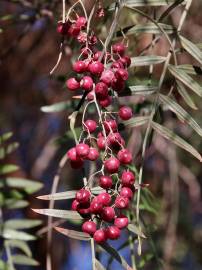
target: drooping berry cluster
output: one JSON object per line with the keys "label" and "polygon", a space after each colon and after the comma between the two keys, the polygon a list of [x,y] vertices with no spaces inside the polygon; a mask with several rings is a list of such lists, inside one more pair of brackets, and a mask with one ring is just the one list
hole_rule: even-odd
{"label": "drooping berry cluster", "polygon": [[[82,122],[83,131],[76,146],[70,149],[67,154],[73,169],[82,168],[86,160],[96,162],[96,166],[101,166],[87,181],[84,187],[78,191],[72,205],[72,210],[76,211],[86,219],[82,226],[82,230],[94,237],[95,242],[101,243],[109,239],[115,239],[119,238],[121,229],[127,227],[129,221],[122,211],[128,208],[135,191],[135,175],[127,167],[132,161],[132,153],[125,146],[125,141],[119,131],[118,124],[119,120],[129,120],[133,115],[132,109],[127,106],[120,106],[118,112],[113,112],[105,108],[113,103],[113,99],[121,92],[125,90],[125,83],[128,78],[128,73],[127,68],[131,65],[131,60],[129,56],[125,55],[126,45],[122,42],[118,42],[111,46],[111,50],[107,51],[105,46],[101,51],[99,40],[91,30],[91,32],[86,29],[87,21],[84,17],[79,17],[73,22],[59,23],[57,31],[63,35],[68,35],[76,38],[81,45],[81,53],[78,59],[73,65],[74,76],[68,79],[66,83],[67,88],[71,91],[83,91],[83,95],[87,95],[85,111]],[[89,104],[94,104],[97,111],[97,118],[85,120],[86,110]],[[91,185],[92,181],[100,186],[100,192],[96,195],[92,192]]]}

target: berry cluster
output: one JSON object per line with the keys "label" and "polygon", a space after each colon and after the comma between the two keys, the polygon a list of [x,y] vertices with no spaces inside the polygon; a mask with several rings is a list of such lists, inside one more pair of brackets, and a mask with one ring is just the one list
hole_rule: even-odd
{"label": "berry cluster", "polygon": [[[128,72],[127,70],[131,63],[130,57],[125,54],[126,46],[123,42],[113,44],[108,52],[104,46],[104,49],[100,50],[99,40],[91,30],[87,29],[87,20],[83,17],[78,17],[74,22],[58,23],[58,32],[64,35],[74,37],[81,45],[81,53],[78,59],[73,65],[74,76],[68,79],[66,83],[67,88],[71,91],[82,90],[87,103],[82,120],[83,131],[75,147],[71,148],[67,153],[71,166],[76,169],[83,167],[85,160],[96,162],[96,166],[101,165],[101,169],[97,171],[92,175],[83,188],[78,191],[72,205],[72,210],[76,211],[86,219],[82,226],[83,232],[90,234],[96,242],[102,243],[108,239],[118,239],[120,236],[120,230],[127,227],[129,221],[122,211],[128,208],[135,191],[135,175],[127,167],[132,161],[132,154],[125,146],[125,141],[119,131],[119,127],[118,123],[119,119],[123,121],[128,120],[133,116],[132,108],[125,106],[120,106],[118,112],[113,112],[106,109],[113,102],[113,98],[125,89],[125,83],[128,78]],[[89,104],[94,104],[98,113],[97,120],[91,119],[85,120],[85,112]],[[101,188],[101,193],[94,195],[91,189],[91,181],[96,182]]]}

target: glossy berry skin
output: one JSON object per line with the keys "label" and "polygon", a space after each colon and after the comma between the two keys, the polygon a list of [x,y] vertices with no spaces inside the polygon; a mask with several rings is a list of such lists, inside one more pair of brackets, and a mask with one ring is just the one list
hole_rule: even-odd
{"label": "glossy berry skin", "polygon": [[77,155],[81,158],[84,158],[88,156],[90,149],[88,145],[84,143],[79,143],[81,144],[77,144],[76,147],[76,151]]}
{"label": "glossy berry skin", "polygon": [[121,196],[117,196],[116,200],[115,201],[115,206],[120,209],[124,209],[128,208],[129,204],[129,202],[128,198],[123,197]]}
{"label": "glossy berry skin", "polygon": [[89,160],[94,161],[98,159],[99,157],[99,153],[96,148],[90,147],[89,152],[86,158]]}
{"label": "glossy berry skin", "polygon": [[101,193],[96,197],[98,202],[102,204],[104,206],[108,206],[109,205],[111,201],[111,197],[108,193],[104,192]]}
{"label": "glossy berry skin", "polygon": [[102,212],[103,208],[103,204],[97,200],[96,201],[96,196],[91,203],[90,208],[90,210],[92,214],[100,214]]}
{"label": "glossy berry skin", "polygon": [[97,140],[97,145],[100,150],[104,150],[105,149],[105,145],[106,141],[104,137],[102,136],[103,137],[99,137]]}
{"label": "glossy berry skin", "polygon": [[125,45],[122,43],[117,43],[113,45],[112,48],[113,53],[116,53],[122,56],[125,52]]}
{"label": "glossy berry skin", "polygon": [[112,131],[114,132],[117,131],[117,127],[118,128],[116,120],[110,119],[111,120],[104,121],[103,125],[104,124],[105,131],[108,133]]}
{"label": "glossy berry skin", "polygon": [[115,240],[119,238],[121,233],[119,228],[116,226],[111,226],[109,227],[108,227],[106,231],[107,235],[107,238],[111,240]]}
{"label": "glossy berry skin", "polygon": [[128,56],[122,56],[124,57],[120,58],[120,62],[123,63],[124,66],[129,67],[131,64],[131,58]]}
{"label": "glossy berry skin", "polygon": [[120,61],[116,61],[112,63],[111,68],[115,69],[115,70],[120,68],[124,68],[124,66],[122,62]]}
{"label": "glossy berry skin", "polygon": [[80,87],[87,91],[91,91],[93,87],[93,81],[91,77],[89,76],[84,76],[81,81],[80,83]]}
{"label": "glossy berry skin", "polygon": [[130,201],[133,197],[133,195],[134,195],[132,190],[128,187],[122,187],[120,193],[121,196],[129,199]]}
{"label": "glossy berry skin", "polygon": [[76,200],[80,203],[85,203],[89,202],[89,201],[91,195],[89,191],[85,189],[80,189],[80,190],[76,192]]}
{"label": "glossy berry skin", "polygon": [[125,145],[125,142],[121,136],[120,133],[116,132],[115,133],[111,133],[109,134],[107,139],[108,139],[109,146],[110,145],[113,147],[117,147],[121,148],[120,147]]}
{"label": "glossy berry skin", "polygon": [[89,216],[91,212],[90,211],[89,204],[83,205],[80,204],[77,209],[78,213],[84,217],[84,218],[89,217]]}
{"label": "glossy berry skin", "polygon": [[73,37],[77,37],[79,35],[80,31],[80,27],[76,26],[76,24],[72,24],[69,28],[68,30],[68,34]]}
{"label": "glossy berry skin", "polygon": [[75,78],[71,78],[67,80],[66,83],[67,88],[71,91],[74,91],[79,89],[80,88],[80,84]]}
{"label": "glossy berry skin", "polygon": [[115,76],[119,81],[119,79],[125,81],[128,79],[128,71],[124,69],[120,68],[115,72]]}
{"label": "glossy berry skin", "polygon": [[89,65],[89,70],[92,74],[97,75],[101,74],[102,73],[104,69],[104,65],[100,62],[99,61],[95,61],[90,64]]}
{"label": "glossy berry skin", "polygon": [[100,187],[102,187],[104,189],[110,189],[112,187],[113,183],[112,178],[110,176],[106,176],[104,175],[99,178],[99,183]]}
{"label": "glossy berry skin", "polygon": [[86,26],[87,22],[86,18],[81,16],[82,17],[78,17],[78,19],[76,21],[76,26],[80,28],[80,29],[84,29]]}
{"label": "glossy berry skin", "polygon": [[126,106],[122,106],[119,110],[119,114],[118,112],[120,118],[123,120],[130,120],[128,119],[132,118],[133,114],[132,109],[130,107]]}
{"label": "glossy berry skin", "polygon": [[112,97],[111,96],[107,96],[105,99],[101,100],[99,100],[100,107],[101,106],[105,108],[109,106],[110,104],[111,106],[112,101]]}
{"label": "glossy berry skin", "polygon": [[95,131],[97,127],[97,123],[93,120],[89,120],[91,119],[87,120],[86,120],[84,124],[84,126],[85,130],[86,130],[91,133]]}
{"label": "glossy berry skin", "polygon": [[59,22],[57,26],[57,32],[62,35],[66,35],[68,32],[68,30],[70,26],[70,22],[62,23],[64,22]]}
{"label": "glossy berry skin", "polygon": [[102,82],[98,82],[95,87],[95,90],[96,96],[99,100],[103,100],[104,99],[108,96],[108,86],[106,84]]}
{"label": "glossy berry skin", "polygon": [[108,173],[109,172],[111,174],[118,172],[120,165],[120,163],[118,159],[113,157],[110,158],[104,162],[104,167]]}
{"label": "glossy berry skin", "polygon": [[79,159],[75,161],[72,161],[71,159],[70,164],[73,169],[79,169],[83,167],[83,160]]}
{"label": "glossy berry skin", "polygon": [[72,203],[71,208],[74,212],[75,211],[78,209],[79,205],[80,204],[78,200],[74,199]]}
{"label": "glossy berry skin", "polygon": [[67,153],[68,158],[72,161],[76,161],[80,160],[80,159],[77,154],[76,149],[74,146],[73,148],[69,149]]}
{"label": "glossy berry skin", "polygon": [[106,70],[102,72],[100,80],[107,85],[110,86],[112,82],[115,78],[114,72],[113,71],[108,69],[109,70]]}
{"label": "glossy berry skin", "polygon": [[87,221],[83,223],[82,227],[82,231],[91,235],[93,235],[95,233],[96,229],[96,223],[92,221]]}
{"label": "glossy berry skin", "polygon": [[129,222],[127,217],[125,215],[121,215],[117,217],[116,217],[114,221],[114,225],[120,229],[122,229],[126,227],[127,227]]}
{"label": "glossy berry skin", "polygon": [[95,232],[93,237],[96,243],[103,243],[107,240],[107,236],[105,230],[104,229],[100,229]]}
{"label": "glossy berry skin", "polygon": [[135,180],[135,175],[130,171],[125,171],[127,170],[123,171],[122,175],[121,176],[121,181],[122,185],[129,186],[134,184]]}
{"label": "glossy berry skin", "polygon": [[86,71],[86,63],[83,61],[76,61],[73,65],[73,70],[77,73],[84,73],[82,72]]}
{"label": "glossy berry skin", "polygon": [[112,221],[115,217],[115,213],[114,208],[110,207],[105,207],[102,212],[101,214],[101,218],[105,221],[109,222]]}
{"label": "glossy berry skin", "polygon": [[121,164],[125,164],[123,165],[130,164],[132,161],[132,156],[131,152],[127,149],[123,149],[119,151],[117,155],[118,158]]}

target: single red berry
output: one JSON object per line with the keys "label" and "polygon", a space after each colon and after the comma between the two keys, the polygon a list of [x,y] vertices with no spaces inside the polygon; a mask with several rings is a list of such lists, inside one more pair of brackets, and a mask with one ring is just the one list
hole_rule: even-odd
{"label": "single red berry", "polygon": [[68,34],[73,37],[77,37],[78,36],[80,32],[80,28],[77,26],[75,25],[77,24],[73,24],[69,27],[68,32]]}
{"label": "single red berry", "polygon": [[86,18],[81,16],[82,17],[78,17],[78,19],[76,21],[76,26],[80,28],[80,29],[84,29],[86,26],[87,22]]}
{"label": "single red berry", "polygon": [[115,70],[120,68],[124,68],[124,66],[122,62],[120,61],[116,61],[112,63],[111,68],[115,69]]}
{"label": "single red berry", "polygon": [[91,235],[93,235],[95,233],[96,229],[96,223],[92,221],[87,221],[83,223],[82,227],[82,231]]}
{"label": "single red berry", "polygon": [[89,65],[89,71],[93,74],[98,75],[96,74],[100,74],[102,73],[104,69],[104,65],[100,62],[99,61],[95,61],[90,64]]}
{"label": "single red berry", "polygon": [[123,120],[129,120],[133,115],[132,109],[130,107],[126,106],[122,106],[119,110],[119,117]]}
{"label": "single red berry", "polygon": [[126,227],[127,227],[129,222],[127,217],[125,215],[121,215],[117,217],[116,217],[114,221],[114,225],[120,229],[122,229]]}
{"label": "single red berry", "polygon": [[67,88],[72,91],[78,90],[80,88],[80,84],[75,78],[71,78],[67,80],[66,83]]}
{"label": "single red berry", "polygon": [[107,133],[111,132],[112,130],[113,132],[118,130],[116,129],[118,128],[116,120],[113,120],[112,119],[104,121],[104,127]]}
{"label": "single red berry", "polygon": [[93,237],[96,243],[104,243],[107,239],[106,233],[105,230],[101,229],[100,229],[95,232]]}
{"label": "single red berry", "polygon": [[120,193],[121,196],[129,199],[132,199],[134,194],[133,195],[133,191],[128,187],[122,187]]}
{"label": "single red berry", "polygon": [[70,149],[69,149],[67,153],[68,158],[72,161],[76,161],[80,160],[80,159],[77,154],[76,152],[76,148],[74,147]]}
{"label": "single red berry", "polygon": [[81,144],[76,145],[76,152],[79,157],[84,158],[88,156],[89,152],[89,147],[88,145],[84,143],[79,143]]}
{"label": "single red berry", "polygon": [[103,208],[103,204],[100,202],[99,203],[96,196],[91,203],[90,208],[91,213],[94,214],[100,214],[102,212]]}
{"label": "single red berry", "polygon": [[86,63],[83,61],[76,61],[73,65],[73,70],[78,73],[84,73],[82,72],[86,71]]}
{"label": "single red berry", "polygon": [[[78,42],[82,44],[86,43],[87,41],[87,33],[83,32],[80,32],[78,36],[77,37]],[[84,54],[83,55],[84,57]]]}
{"label": "single red berry", "polygon": [[81,81],[80,83],[80,87],[87,91],[88,91],[92,90],[93,86],[93,81],[91,77],[89,76],[84,76]]}
{"label": "single red berry", "polygon": [[110,176],[102,175],[101,177],[100,175],[99,182],[100,187],[102,187],[104,189],[110,189],[112,187],[113,183],[112,178]]}
{"label": "single red berry", "polygon": [[109,222],[112,221],[115,217],[115,213],[114,208],[110,207],[105,207],[102,212],[101,214],[101,218],[105,221]]}
{"label": "single red berry", "polygon": [[109,227],[108,227],[106,231],[107,235],[108,238],[112,240],[115,240],[119,238],[121,233],[119,228],[116,226],[111,226]]}
{"label": "single red berry", "polygon": [[111,84],[112,89],[118,93],[122,92],[125,88],[125,81],[118,79],[120,80],[116,80],[112,81],[112,86]]}
{"label": "single red berry", "polygon": [[106,193],[107,192],[103,192],[99,194],[96,198],[97,198],[97,202],[101,203],[103,206],[108,206],[109,205],[111,201],[111,197],[110,194]]}
{"label": "single red berry", "polygon": [[90,147],[88,155],[86,158],[89,160],[94,161],[98,159],[99,155],[99,153],[96,148]]}
{"label": "single red berry", "polygon": [[129,186],[134,184],[135,180],[135,175],[130,171],[125,171],[127,170],[123,171],[121,178],[121,183],[124,185]]}
{"label": "single red berry", "polygon": [[120,147],[125,145],[125,141],[124,140],[120,134],[121,133],[116,132],[114,133],[110,133],[107,138],[108,143],[112,146],[115,147],[119,147],[120,149]]}
{"label": "single red berry", "polygon": [[126,48],[124,44],[122,43],[117,43],[113,45],[112,48],[113,53],[116,53],[122,56],[125,52],[125,48]]}
{"label": "single red berry", "polygon": [[89,131],[91,133],[95,131],[97,127],[97,123],[93,120],[89,120],[91,119],[87,120],[86,120],[84,124],[84,126],[85,130]]}
{"label": "single red berry", "polygon": [[100,82],[96,84],[95,89],[96,97],[100,100],[106,99],[106,98],[108,95],[108,86],[104,83],[102,82]]}
{"label": "single red berry", "polygon": [[79,169],[83,167],[83,160],[79,159],[75,161],[72,161],[71,159],[70,164],[73,169]]}
{"label": "single red berry", "polygon": [[102,136],[100,137],[98,137],[97,141],[97,145],[100,150],[104,150],[106,146],[106,141],[104,137]]}
{"label": "single red berry", "polygon": [[88,190],[84,189],[80,189],[80,190],[76,192],[76,200],[80,203],[85,203],[89,202],[89,201],[91,194]]}
{"label": "single red berry", "polygon": [[119,151],[117,155],[118,158],[121,164],[130,164],[132,161],[132,156],[131,152],[127,149],[123,149]]}
{"label": "single red berry", "polygon": [[122,56],[124,57],[120,58],[121,63],[122,62],[125,67],[129,67],[131,64],[131,58],[128,56]]}
{"label": "single red berry", "polygon": [[106,70],[102,72],[100,80],[104,83],[108,85],[109,86],[110,86],[112,82],[115,78],[114,72],[113,71],[108,69],[109,70]]}
{"label": "single red berry", "polygon": [[78,200],[74,199],[72,203],[71,208],[74,212],[75,211],[78,209],[80,202],[79,204]]}
{"label": "single red berry", "polygon": [[126,209],[128,207],[129,203],[129,202],[128,198],[120,196],[117,196],[116,200],[115,201],[115,206],[120,209]]}
{"label": "single red berry", "polygon": [[119,68],[115,73],[115,77],[119,80],[121,80],[126,81],[128,78],[128,71],[122,68]]}
{"label": "single red berry", "polygon": [[84,217],[84,218],[89,217],[90,213],[91,214],[90,210],[89,203],[85,203],[87,204],[79,204],[78,209],[77,207],[77,212]]}
{"label": "single red berry", "polygon": [[111,96],[107,96],[105,99],[101,100],[99,100],[100,107],[101,106],[105,108],[109,106],[110,104],[111,106],[112,101],[112,97]]}
{"label": "single red berry", "polygon": [[68,30],[71,24],[69,23],[71,22],[64,22],[66,23],[60,22],[59,22],[57,26],[57,32],[62,35],[66,35],[68,32]]}
{"label": "single red berry", "polygon": [[118,172],[120,165],[120,163],[118,159],[114,157],[112,157],[110,158],[104,162],[104,166],[107,171],[112,174],[113,173],[114,173]]}

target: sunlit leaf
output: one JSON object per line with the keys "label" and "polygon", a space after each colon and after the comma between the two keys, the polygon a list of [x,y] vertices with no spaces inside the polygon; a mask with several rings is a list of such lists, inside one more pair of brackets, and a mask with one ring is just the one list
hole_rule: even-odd
{"label": "sunlit leaf", "polygon": [[69,109],[71,106],[71,102],[69,101],[64,101],[66,102],[61,102],[53,104],[54,105],[45,106],[41,107],[41,111],[47,113],[59,112]]}
{"label": "sunlit leaf", "polygon": [[32,255],[32,254],[31,250],[29,246],[26,242],[19,240],[15,240],[11,239],[13,240],[6,240],[5,244],[9,246],[11,248],[17,248],[21,250],[23,252],[29,257],[33,256]]}
{"label": "sunlit leaf", "polygon": [[12,258],[13,263],[19,265],[26,265],[33,266],[37,266],[40,264],[37,261],[32,258],[22,255],[13,255]]}
{"label": "sunlit leaf", "polygon": [[189,94],[182,83],[181,82],[177,80],[176,83],[177,81],[177,88],[179,93],[182,97],[186,104],[191,108],[195,110],[197,110],[197,108],[194,102]]}
{"label": "sunlit leaf", "polygon": [[6,141],[10,139],[13,135],[13,133],[11,132],[6,132],[8,133],[4,133],[4,134],[0,136],[0,144],[1,144]]}
{"label": "sunlit leaf", "polygon": [[[143,24],[138,24],[128,30],[125,34],[129,35],[132,34],[146,33],[157,34],[162,34],[162,32],[158,26],[157,28],[157,25],[153,23],[147,23]],[[176,31],[174,27],[170,25],[159,23],[158,25],[168,34],[172,34]]]}
{"label": "sunlit leaf", "polygon": [[183,139],[177,135],[167,128],[162,126],[163,125],[157,124],[159,123],[152,122],[152,128],[159,134],[170,141],[188,152],[198,159],[201,163],[202,159],[201,156],[195,148],[188,143]]}
{"label": "sunlit leaf", "polygon": [[153,94],[157,91],[158,87],[159,86],[153,85],[133,85],[135,86],[130,86],[125,89],[124,90],[123,92],[119,93],[119,97],[127,96],[140,95],[146,96],[149,95]]}
{"label": "sunlit leaf", "polygon": [[191,77],[181,69],[178,68],[171,65],[169,65],[168,68],[172,75],[179,80],[189,88],[197,94],[197,95],[202,96],[202,87]]}
{"label": "sunlit leaf", "polygon": [[147,238],[146,237],[142,231],[138,228],[139,227],[133,224],[129,224],[127,228],[128,228],[128,230],[139,236],[143,238]]}
{"label": "sunlit leaf", "polygon": [[21,200],[10,198],[3,201],[3,206],[7,208],[8,209],[18,209],[27,207],[29,204],[29,202],[25,200]]}
{"label": "sunlit leaf", "polygon": [[14,229],[28,229],[36,227],[42,224],[42,221],[40,220],[21,219],[10,219],[6,221],[5,220],[4,226],[5,228]]}
{"label": "sunlit leaf", "polygon": [[3,165],[0,165],[0,175],[11,173],[15,172],[15,171],[19,170],[19,167],[15,165],[11,164],[7,164]]}
{"label": "sunlit leaf", "polygon": [[13,143],[12,143],[6,146],[2,147],[0,147],[0,159],[3,159],[8,155],[15,151],[19,146],[19,144],[15,142]]}
{"label": "sunlit leaf", "polygon": [[89,235],[86,233],[81,232],[72,230],[64,229],[66,228],[55,227],[54,229],[60,233],[68,237],[79,240],[89,241],[91,239]]}
{"label": "sunlit leaf", "polygon": [[185,65],[178,65],[177,68],[183,71],[188,74],[193,75],[202,75],[202,68],[198,66],[187,64],[183,64]]}
{"label": "sunlit leaf", "polygon": [[39,214],[55,217],[65,219],[72,219],[79,220],[84,219],[75,211],[68,210],[52,209],[31,209],[35,212]]}
{"label": "sunlit leaf", "polygon": [[187,39],[180,35],[180,40],[183,47],[186,51],[190,54],[201,64],[202,64],[202,51],[193,43]]}
{"label": "sunlit leaf", "polygon": [[[124,5],[131,7],[135,7],[148,6],[166,6],[175,2],[175,0],[125,0]],[[115,4],[112,4],[109,9],[110,10],[114,10],[115,6]]]}
{"label": "sunlit leaf", "polygon": [[130,67],[133,67],[144,66],[158,64],[163,63],[166,59],[166,57],[155,55],[147,55],[149,56],[144,56],[132,57],[131,59],[131,63]]}
{"label": "sunlit leaf", "polygon": [[124,126],[133,127],[135,127],[143,125],[147,123],[149,119],[149,116],[136,116],[138,117],[134,117],[129,120],[123,122]]}
{"label": "sunlit leaf", "polygon": [[15,230],[9,229],[5,229],[7,228],[3,229],[1,233],[0,233],[3,238],[8,239],[13,239],[18,240],[29,241],[34,240],[37,238],[27,233]]}

